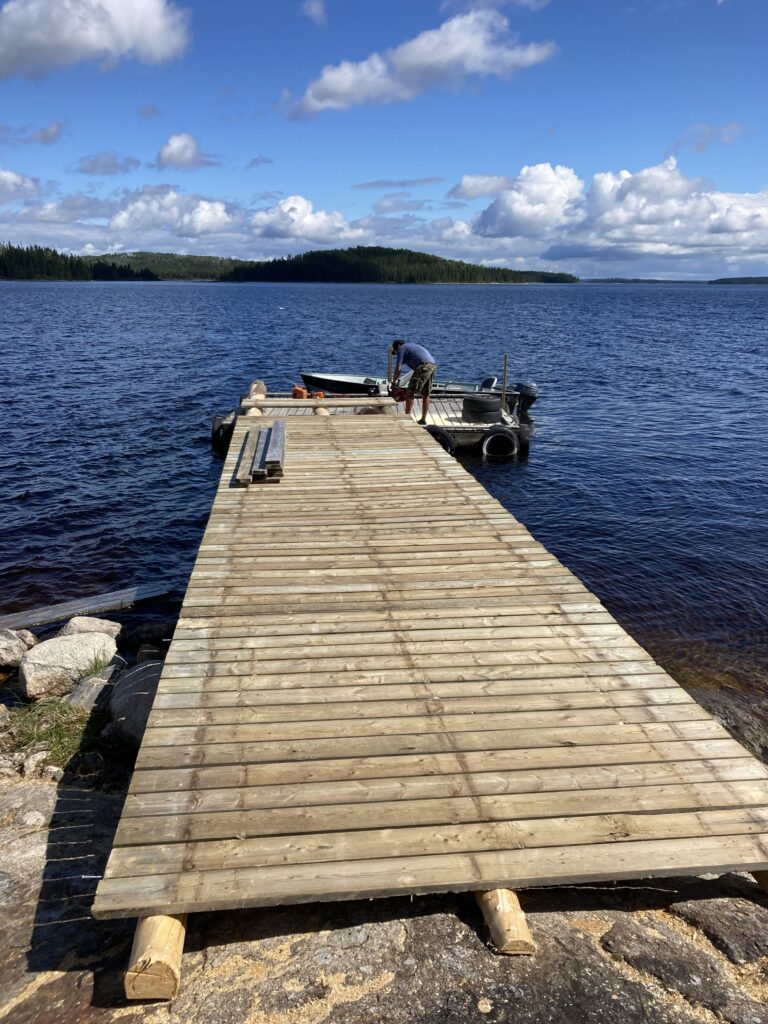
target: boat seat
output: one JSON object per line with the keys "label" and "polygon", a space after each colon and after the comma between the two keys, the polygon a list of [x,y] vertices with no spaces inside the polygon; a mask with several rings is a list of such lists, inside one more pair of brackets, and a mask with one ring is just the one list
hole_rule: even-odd
{"label": "boat seat", "polygon": [[481,382],[480,387],[482,389],[491,389],[495,387],[497,382],[497,377],[487,377]]}

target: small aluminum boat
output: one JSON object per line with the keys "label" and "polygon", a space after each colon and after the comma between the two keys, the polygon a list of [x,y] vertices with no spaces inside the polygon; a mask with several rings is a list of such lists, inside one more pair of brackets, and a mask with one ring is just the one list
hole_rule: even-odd
{"label": "small aluminum boat", "polygon": [[[342,374],[301,373],[302,380],[310,391],[322,391],[334,394],[360,394],[372,396],[387,393],[388,382],[385,376],[369,376]],[[469,382],[435,380],[431,389],[434,395],[453,393],[502,392],[495,377],[487,377],[481,383]],[[402,376],[399,383],[406,387],[410,373]]]}

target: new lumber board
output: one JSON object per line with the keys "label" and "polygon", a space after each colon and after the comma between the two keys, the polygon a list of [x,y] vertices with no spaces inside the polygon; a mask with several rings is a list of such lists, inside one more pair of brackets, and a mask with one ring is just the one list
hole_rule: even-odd
{"label": "new lumber board", "polygon": [[[413,421],[399,416],[294,416],[291,402],[258,419],[238,421],[157,693],[106,873],[97,890],[95,916],[174,915],[201,910],[447,890],[489,891],[538,885],[719,870],[768,868],[768,769],[752,757],[634,642],[597,599]],[[283,421],[289,456],[279,488],[236,488],[234,480],[245,434]]]}

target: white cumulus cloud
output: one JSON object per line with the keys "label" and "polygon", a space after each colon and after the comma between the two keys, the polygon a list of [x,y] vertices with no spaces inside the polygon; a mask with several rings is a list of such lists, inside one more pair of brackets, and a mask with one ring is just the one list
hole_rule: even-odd
{"label": "white cumulus cloud", "polygon": [[230,214],[224,201],[186,195],[168,186],[146,187],[126,197],[126,201],[111,219],[109,226],[112,231],[132,235],[145,231],[154,234],[160,230],[187,237],[223,232],[233,227],[237,219],[235,211]]}
{"label": "white cumulus cloud", "polygon": [[187,14],[168,0],[8,0],[0,10],[0,78],[18,74],[35,76],[85,60],[113,62],[123,58],[134,58],[148,64],[162,63],[182,53],[188,43]]}
{"label": "white cumulus cloud", "polygon": [[572,169],[559,165],[555,167],[548,163],[523,167],[519,175],[476,220],[475,229],[478,234],[493,237],[540,236],[555,229],[583,220],[583,183]]}
{"label": "white cumulus cloud", "polygon": [[4,169],[0,166],[0,203],[6,203],[29,198],[35,195],[38,190],[38,181],[28,176]]}
{"label": "white cumulus cloud", "polygon": [[168,140],[160,150],[157,157],[157,165],[161,168],[173,168],[179,170],[187,170],[214,165],[217,161],[211,156],[202,152],[195,137],[188,133],[177,133],[170,136]]}
{"label": "white cumulus cloud", "polygon": [[329,243],[358,237],[363,233],[358,229],[353,229],[342,213],[335,211],[314,210],[312,202],[303,196],[294,195],[286,197],[268,209],[256,212],[250,221],[255,235],[269,238],[304,239],[308,241]]}
{"label": "white cumulus cloud", "polygon": [[552,42],[521,45],[509,33],[509,21],[495,9],[477,9],[451,18],[436,29],[424,31],[414,38],[380,54],[376,52],[360,62],[342,61],[339,65],[325,67],[318,78],[308,86],[303,97],[292,105],[286,103],[289,116],[310,117],[326,110],[342,110],[366,103],[387,103],[411,100],[433,85],[460,83],[470,76],[507,78],[519,71],[551,58],[556,48]]}

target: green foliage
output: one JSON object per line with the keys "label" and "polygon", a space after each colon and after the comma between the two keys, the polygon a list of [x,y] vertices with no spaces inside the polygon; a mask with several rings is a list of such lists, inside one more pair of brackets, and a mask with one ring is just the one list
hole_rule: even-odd
{"label": "green foliage", "polygon": [[[131,253],[120,254],[121,264],[139,273],[147,271],[154,275],[153,279],[172,280],[219,280],[244,261],[219,257],[138,251]],[[103,259],[103,257],[86,257],[86,259]]]}
{"label": "green foliage", "polygon": [[362,246],[340,250],[318,250],[283,259],[269,261],[241,263],[222,279],[229,281],[265,281],[379,283],[518,283],[542,282],[573,283],[578,281],[573,275],[533,271],[516,271],[494,267],[486,267],[409,250]]}
{"label": "green foliage", "polygon": [[80,257],[64,254],[50,248],[38,246],[15,246],[7,243],[0,245],[0,279],[29,280],[53,280],[76,281],[103,280],[113,281],[124,280],[158,280],[149,270],[135,270],[128,266],[108,261],[101,257],[96,258]]}
{"label": "green foliage", "polygon": [[105,712],[94,712],[73,706],[54,699],[42,700],[30,705],[11,709],[4,746],[10,752],[29,753],[37,747],[46,747],[49,753],[44,763],[65,767],[76,753],[96,749],[99,745],[99,734],[106,724],[108,717]]}
{"label": "green foliage", "polygon": [[418,283],[490,283],[510,284],[539,282],[574,283],[579,279],[570,274],[511,270],[505,268],[487,267],[410,250],[372,247],[312,251],[296,256],[266,261],[244,261],[217,257],[145,252],[120,254],[120,264],[103,257],[78,257],[61,254],[52,249],[36,246],[20,247],[0,244],[0,279],[61,280],[212,280],[231,282],[265,281],[271,282]]}

